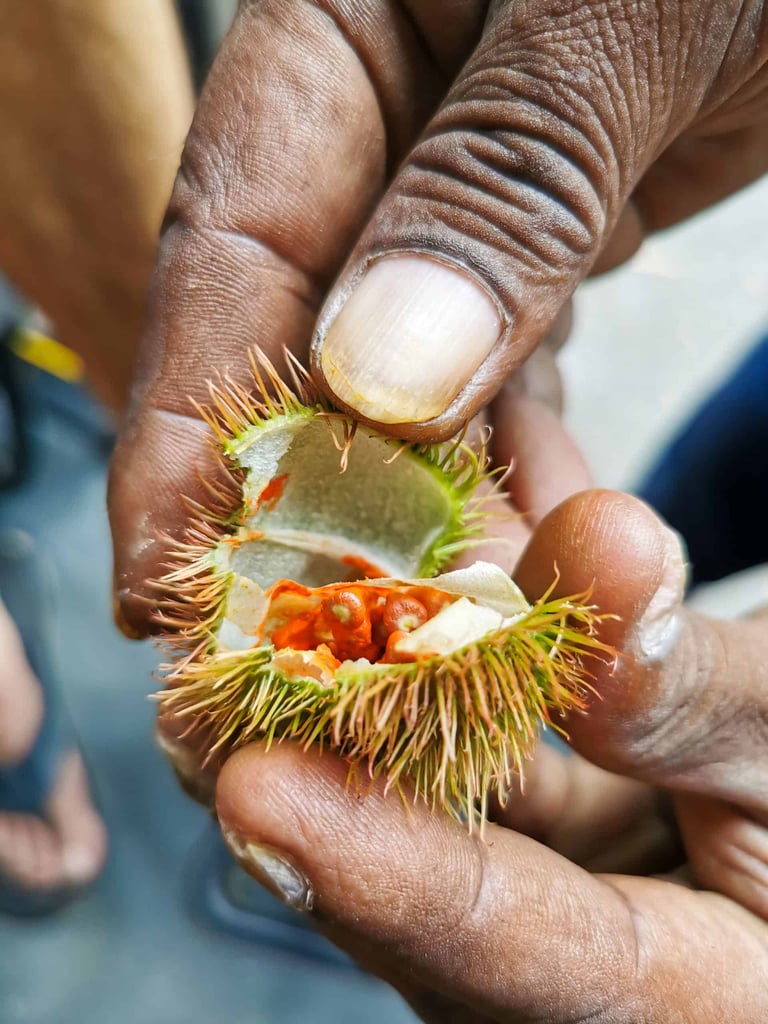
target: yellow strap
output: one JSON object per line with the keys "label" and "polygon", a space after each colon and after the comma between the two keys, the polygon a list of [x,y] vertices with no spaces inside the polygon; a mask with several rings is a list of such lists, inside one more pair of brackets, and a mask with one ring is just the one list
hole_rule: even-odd
{"label": "yellow strap", "polygon": [[20,327],[13,335],[10,342],[10,347],[18,357],[30,364],[62,380],[72,383],[82,380],[84,368],[83,360],[73,351],[59,342],[30,328]]}

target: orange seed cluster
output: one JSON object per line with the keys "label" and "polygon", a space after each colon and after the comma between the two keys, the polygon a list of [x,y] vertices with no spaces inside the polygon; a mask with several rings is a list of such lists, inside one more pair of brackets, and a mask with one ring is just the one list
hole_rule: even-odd
{"label": "orange seed cluster", "polygon": [[430,587],[420,586],[384,587],[365,582],[354,584],[337,584],[312,590],[286,580],[275,584],[271,591],[271,606],[275,606],[279,598],[305,597],[298,610],[272,631],[271,642],[276,649],[319,650],[329,654],[338,662],[363,658],[373,663],[380,662],[395,663],[415,660],[413,655],[397,652],[396,645],[400,639],[429,620],[454,599],[450,596]]}

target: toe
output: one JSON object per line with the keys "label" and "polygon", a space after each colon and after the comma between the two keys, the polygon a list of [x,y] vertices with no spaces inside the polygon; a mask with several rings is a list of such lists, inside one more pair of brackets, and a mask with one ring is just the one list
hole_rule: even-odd
{"label": "toe", "polygon": [[107,840],[105,827],[93,804],[87,777],[81,756],[73,750],[63,759],[57,781],[47,805],[47,817],[59,840],[61,848],[61,867],[64,880],[69,884],[78,885],[86,884],[95,878],[103,866],[107,849]]}
{"label": "toe", "polygon": [[32,889],[47,889],[61,884],[62,876],[61,845],[54,831],[41,820],[26,814],[7,813],[0,815],[0,868],[21,886]]}

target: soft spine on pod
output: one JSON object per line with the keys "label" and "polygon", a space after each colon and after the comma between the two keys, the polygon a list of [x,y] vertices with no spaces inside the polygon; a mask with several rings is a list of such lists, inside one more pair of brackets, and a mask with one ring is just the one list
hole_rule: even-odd
{"label": "soft spine on pod", "polygon": [[[247,474],[238,462],[238,453],[258,441],[258,428],[281,420],[317,416],[326,418],[344,470],[355,435],[355,424],[320,401],[302,369],[288,356],[290,387],[260,353],[252,357],[256,395],[229,381],[211,388],[211,407],[197,410],[211,429],[221,468],[214,483],[206,483],[209,504],[189,503],[191,520],[184,542],[168,541],[171,563],[165,576],[158,582],[157,618],[175,658],[165,669],[166,690],[157,695],[164,712],[188,721],[188,730],[213,759],[259,737],[269,743],[285,739],[332,748],[349,762],[351,778],[359,772],[386,779],[386,786],[404,795],[409,781],[414,795],[471,822],[485,819],[487,795],[495,790],[502,802],[515,776],[521,776],[543,724],[562,732],[560,720],[567,712],[585,710],[591,689],[589,658],[612,658],[613,652],[594,635],[602,617],[589,603],[589,593],[553,599],[554,588],[491,633],[447,654],[396,663],[343,662],[329,678],[290,677],[273,664],[275,649],[268,641],[244,650],[219,649],[218,635],[235,575],[216,555],[222,545],[260,542],[246,531],[254,508],[244,497]],[[485,452],[477,454],[461,442],[435,446],[416,446],[390,441],[397,459],[407,450],[451,485],[456,512],[437,544],[432,545],[420,568],[439,591],[439,570],[459,551],[475,543],[485,518],[480,502],[471,500],[478,482],[488,476]],[[482,606],[482,592],[472,597]],[[354,587],[374,586],[360,580]],[[339,423],[341,438],[332,428]]]}

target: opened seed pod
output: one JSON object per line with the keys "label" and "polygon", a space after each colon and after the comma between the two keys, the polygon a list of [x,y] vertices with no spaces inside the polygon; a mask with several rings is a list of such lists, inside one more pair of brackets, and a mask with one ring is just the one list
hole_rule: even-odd
{"label": "opened seed pod", "polygon": [[487,474],[487,458],[460,442],[431,446],[398,443],[354,425],[321,402],[297,367],[290,389],[261,356],[254,358],[254,393],[231,384],[212,388],[212,407],[201,411],[212,429],[228,482],[222,491],[212,490],[210,507],[196,506],[187,542],[173,546],[174,567],[160,582],[159,616],[176,655],[159,698],[165,712],[183,719],[213,757],[260,737],[272,742],[288,738],[337,750],[355,772],[386,779],[387,786],[402,791],[407,778],[416,795],[469,820],[484,815],[487,795],[495,789],[502,798],[532,750],[541,726],[584,706],[589,687],[588,659],[607,651],[593,634],[598,615],[580,598],[552,599],[550,593],[531,605],[502,569],[484,562],[440,574],[459,552],[476,542],[485,517],[475,489]]}

